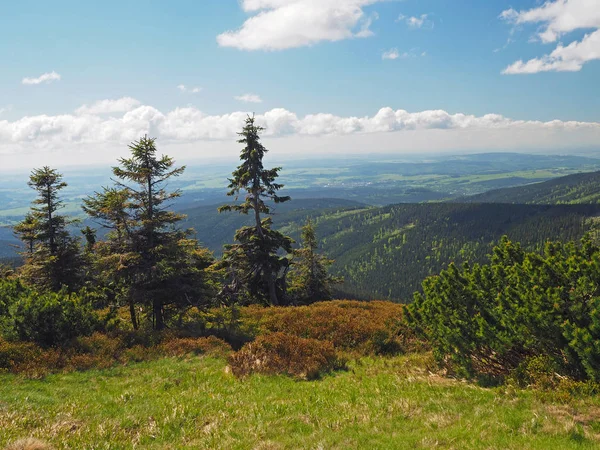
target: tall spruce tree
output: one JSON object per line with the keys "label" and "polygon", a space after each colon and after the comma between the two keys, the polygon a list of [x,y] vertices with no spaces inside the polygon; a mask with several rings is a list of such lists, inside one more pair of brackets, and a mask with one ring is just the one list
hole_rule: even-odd
{"label": "tall spruce tree", "polygon": [[166,181],[182,174],[186,167],[174,167],[174,160],[167,156],[158,157],[154,139],[146,136],[128,146],[132,157],[119,159],[120,165],[113,168],[116,187],[107,188],[84,201],[84,211],[103,226],[111,230],[106,240],[94,244],[101,281],[112,287],[115,297],[127,299],[134,328],[139,326],[135,305],[149,307],[154,328],[160,330],[165,327],[170,310],[180,311],[187,306],[196,306],[207,303],[212,296],[213,282],[209,268],[214,260],[209,251],[199,246],[196,240],[190,238],[191,230],[179,230],[176,225],[185,217],[170,210],[169,201],[180,196],[180,191],[166,191]]}
{"label": "tall spruce tree", "polygon": [[241,163],[233,173],[230,181],[228,194],[238,200],[240,192],[246,192],[244,203],[223,205],[218,212],[233,211],[253,215],[254,225],[238,229],[234,237],[238,244],[227,245],[223,258],[224,264],[228,266],[235,282],[243,287],[254,300],[265,301],[274,306],[280,305],[285,301],[286,291],[285,279],[289,264],[288,254],[292,251],[292,239],[273,229],[271,217],[263,218],[262,215],[271,215],[271,208],[266,201],[270,201],[276,204],[291,200],[289,196],[280,196],[276,193],[284,186],[275,182],[281,168],[266,169],[263,165],[263,158],[268,151],[260,142],[260,134],[264,129],[256,124],[254,117],[248,117],[242,130],[238,142],[245,145],[240,154]]}
{"label": "tall spruce tree", "polygon": [[26,215],[24,220],[15,226],[15,231],[21,238],[27,246],[27,251],[23,254],[25,262],[21,270],[22,277],[29,283],[41,288],[55,291],[65,287],[73,290],[78,288],[82,281],[82,263],[79,245],[78,241],[71,236],[66,226],[73,222],[66,216],[58,213],[64,205],[59,196],[59,192],[68,185],[62,179],[62,174],[46,166],[40,169],[36,169],[31,173],[28,185],[37,192],[38,197],[34,200],[30,213]]}
{"label": "tall spruce tree", "polygon": [[294,250],[294,263],[293,268],[290,274],[290,295],[297,303],[304,304],[309,304],[317,301],[330,300],[332,296],[331,288],[333,284],[343,283],[343,278],[333,276],[328,273],[328,269],[334,261],[321,254],[317,253],[318,247],[318,243],[313,222],[309,218],[302,228],[301,233],[302,244],[299,249]]}

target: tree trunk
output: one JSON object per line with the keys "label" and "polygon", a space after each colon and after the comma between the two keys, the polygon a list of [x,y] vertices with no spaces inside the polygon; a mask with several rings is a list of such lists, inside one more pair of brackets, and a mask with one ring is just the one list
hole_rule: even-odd
{"label": "tree trunk", "polygon": [[[270,267],[267,265],[263,271],[263,276],[268,287],[269,298],[271,306],[279,306],[279,301],[277,297],[274,275]],[[252,194],[253,196],[253,203],[255,215],[255,219],[257,232],[260,238],[264,240],[264,234],[261,223],[260,214],[258,207],[258,195],[259,195],[257,190],[253,190]]]}
{"label": "tree trunk", "polygon": [[48,212],[49,234],[49,240],[50,254],[53,255],[56,253],[55,238],[55,232],[53,223],[52,212],[51,189],[51,185],[47,185],[47,204]]}
{"label": "tree trunk", "polygon": [[163,307],[162,302],[158,300],[154,300],[153,303],[153,313],[155,321],[154,326],[155,330],[162,331],[165,327],[163,311]]}
{"label": "tree trunk", "polygon": [[137,330],[139,326],[138,323],[135,311],[135,304],[134,302],[131,298],[129,301],[129,307],[132,324],[134,330]]}

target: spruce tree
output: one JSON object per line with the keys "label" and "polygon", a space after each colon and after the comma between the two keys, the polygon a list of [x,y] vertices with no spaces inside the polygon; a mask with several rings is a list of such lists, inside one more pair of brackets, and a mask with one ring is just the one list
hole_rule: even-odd
{"label": "spruce tree", "polygon": [[313,222],[309,218],[302,228],[301,234],[302,243],[300,248],[294,251],[294,260],[293,269],[290,275],[291,280],[290,285],[290,295],[294,298],[297,303],[308,304],[318,301],[329,300],[332,298],[331,288],[333,284],[343,283],[343,279],[339,277],[334,277],[328,273],[328,269],[334,261],[321,254],[317,253],[318,247],[318,243]]}
{"label": "spruce tree", "polygon": [[57,212],[65,206],[59,196],[59,192],[67,186],[59,172],[46,166],[40,169],[36,169],[31,173],[28,185],[37,192],[38,196],[34,201],[30,212],[23,221],[15,226],[15,231],[27,245],[28,249],[24,254],[25,263],[21,271],[23,278],[29,283],[43,289],[47,289],[56,291],[64,287],[74,290],[80,286],[82,279],[82,263],[79,245],[76,239],[71,236],[67,228],[73,221]]}
{"label": "spruce tree", "polygon": [[285,278],[289,265],[288,255],[292,250],[292,239],[273,229],[271,217],[261,217],[272,213],[267,201],[277,204],[289,201],[290,197],[276,194],[284,186],[276,183],[281,167],[266,169],[263,165],[263,158],[268,151],[260,141],[260,134],[265,129],[255,124],[255,117],[248,117],[237,142],[244,145],[240,155],[241,163],[233,173],[230,180],[228,196],[234,196],[236,201],[242,191],[246,194],[244,202],[240,204],[229,204],[219,208],[219,212],[228,211],[235,211],[245,214],[252,213],[254,225],[236,230],[235,239],[239,243],[226,246],[223,261],[234,273],[235,280],[240,282],[254,300],[265,301],[274,306],[284,303],[286,292]]}
{"label": "spruce tree", "polygon": [[209,269],[214,259],[208,250],[200,248],[196,240],[190,238],[191,230],[179,230],[176,225],[185,217],[170,210],[169,202],[180,196],[180,191],[166,191],[166,181],[182,174],[186,167],[174,167],[174,160],[167,156],[158,156],[154,139],[145,136],[129,146],[131,157],[119,159],[120,165],[113,168],[115,187],[107,188],[84,201],[84,211],[103,226],[110,229],[107,239],[94,245],[101,280],[112,288],[117,298],[124,298],[128,302],[133,326],[137,328],[139,324],[135,306],[149,307],[154,328],[160,330],[165,327],[169,308],[179,311],[188,306],[196,306],[207,303],[212,295],[213,280]]}

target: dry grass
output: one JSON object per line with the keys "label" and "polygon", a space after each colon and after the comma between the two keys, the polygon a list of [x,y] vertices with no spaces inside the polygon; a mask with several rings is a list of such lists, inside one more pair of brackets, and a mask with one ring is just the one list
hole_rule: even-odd
{"label": "dry grass", "polygon": [[28,438],[24,439],[21,439],[14,442],[5,447],[5,450],[52,450],[53,448],[48,444],[40,440],[33,438]]}

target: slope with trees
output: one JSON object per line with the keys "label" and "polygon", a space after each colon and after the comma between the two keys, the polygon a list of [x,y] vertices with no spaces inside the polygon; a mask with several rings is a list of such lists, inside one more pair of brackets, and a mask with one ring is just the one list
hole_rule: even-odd
{"label": "slope with trees", "polygon": [[595,204],[600,203],[600,172],[590,172],[570,175],[539,183],[522,186],[494,190],[473,196],[460,198],[457,202],[486,203],[556,204],[584,204],[588,203]]}

